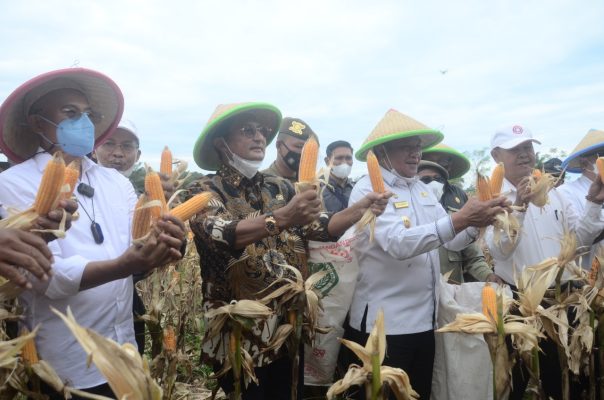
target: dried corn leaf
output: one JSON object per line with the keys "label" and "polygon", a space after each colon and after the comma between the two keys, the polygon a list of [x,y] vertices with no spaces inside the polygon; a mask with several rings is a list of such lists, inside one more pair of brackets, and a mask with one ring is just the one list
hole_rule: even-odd
{"label": "dried corn leaf", "polygon": [[162,396],[162,391],[160,387],[152,378],[146,360],[142,359],[137,350],[132,344],[128,343],[121,346],[113,341],[102,336],[97,333],[78,324],[69,308],[67,310],[67,316],[53,308],[53,312],[62,319],[74,335],[89,357],[106,379],[118,399],[160,400]]}

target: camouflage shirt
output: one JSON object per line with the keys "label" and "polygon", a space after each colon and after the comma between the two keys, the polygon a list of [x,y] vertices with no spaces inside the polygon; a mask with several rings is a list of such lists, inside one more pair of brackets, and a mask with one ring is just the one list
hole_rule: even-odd
{"label": "camouflage shirt", "polygon": [[[256,300],[265,296],[279,286],[275,285],[266,291],[268,286],[287,273],[280,265],[286,263],[300,270],[304,278],[308,277],[307,268],[307,240],[330,241],[337,239],[330,236],[327,229],[331,214],[323,212],[318,220],[307,226],[289,228],[274,236],[269,236],[240,250],[235,249],[235,232],[237,224],[243,219],[256,217],[285,206],[295,194],[294,187],[284,178],[257,173],[250,181],[231,167],[223,165],[215,175],[209,175],[196,182],[191,188],[192,193],[201,190],[214,192],[215,197],[203,213],[196,215],[190,222],[199,256],[202,280],[203,307],[206,311],[220,307],[234,300],[249,299]],[[264,365],[279,357],[284,350],[261,354],[262,349],[269,343],[276,329],[285,319],[286,310],[278,310],[266,323],[258,323],[249,331],[244,331],[244,345],[258,366]],[[202,359],[207,362],[215,361],[222,362],[227,356],[227,331],[217,337],[204,337]]]}

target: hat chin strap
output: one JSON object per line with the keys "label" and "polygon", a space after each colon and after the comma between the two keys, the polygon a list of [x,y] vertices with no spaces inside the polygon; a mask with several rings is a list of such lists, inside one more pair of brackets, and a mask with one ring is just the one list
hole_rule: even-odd
{"label": "hat chin strap", "polygon": [[40,147],[41,147],[46,151],[50,153],[50,149],[51,151],[53,147],[60,147],[59,143],[55,143],[53,142],[49,139],[42,133],[38,132],[35,132],[36,134],[46,142],[51,145],[50,148],[44,148],[42,145],[42,143],[40,143]]}

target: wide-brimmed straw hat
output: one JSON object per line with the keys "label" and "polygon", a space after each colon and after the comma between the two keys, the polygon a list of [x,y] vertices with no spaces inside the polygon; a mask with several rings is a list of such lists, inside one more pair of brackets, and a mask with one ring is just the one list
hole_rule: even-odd
{"label": "wide-brimmed straw hat", "polygon": [[366,161],[367,152],[374,147],[398,139],[410,137],[419,137],[421,141],[422,150],[433,146],[440,142],[443,138],[443,134],[436,130],[432,129],[408,116],[401,113],[391,108],[380,121],[367,138],[355,155],[359,161]]}
{"label": "wide-brimmed straw hat", "polygon": [[30,158],[35,152],[39,145],[39,136],[33,132],[26,120],[31,107],[34,103],[49,92],[59,89],[74,89],[83,93],[86,97],[92,110],[102,116],[101,120],[95,124],[95,147],[104,141],[109,133],[115,129],[121,117],[124,106],[123,96],[117,84],[108,77],[96,71],[83,68],[69,68],[45,73],[26,82],[13,91],[0,107],[0,146],[9,159],[18,163]]}
{"label": "wide-brimmed straw hat", "polygon": [[580,158],[581,156],[585,156],[598,153],[600,156],[604,156],[604,131],[601,130],[591,129],[587,133],[567,158],[563,162],[562,166],[566,171],[574,173],[581,173]]}
{"label": "wide-brimmed straw hat", "polygon": [[252,115],[259,122],[271,129],[271,135],[267,139],[267,145],[272,141],[277,134],[281,119],[281,113],[278,108],[268,103],[254,102],[243,103],[223,104],[219,105],[211,116],[196,142],[194,147],[193,154],[196,164],[203,169],[214,171],[219,170],[221,163],[219,155],[214,145],[213,140],[228,133],[228,128],[234,117],[248,113]]}
{"label": "wide-brimmed straw hat", "polygon": [[442,143],[440,143],[435,146],[427,149],[423,151],[423,154],[441,154],[446,155],[451,157],[451,162],[448,168],[449,175],[449,179],[456,179],[461,177],[466,174],[469,170],[471,166],[469,159],[462,153],[453,148]]}

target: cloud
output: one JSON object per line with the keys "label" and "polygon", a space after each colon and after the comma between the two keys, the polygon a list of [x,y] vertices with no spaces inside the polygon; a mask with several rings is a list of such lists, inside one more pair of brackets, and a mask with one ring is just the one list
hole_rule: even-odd
{"label": "cloud", "polygon": [[[65,0],[52,2],[32,1],[5,3],[0,20],[3,56],[0,65],[0,98],[5,98],[19,84],[41,72],[77,64],[105,72],[119,84],[125,96],[127,117],[135,121],[143,135],[143,158],[156,165],[163,145],[169,144],[180,158],[191,158],[192,145],[217,103],[264,100],[278,105],[285,115],[302,117],[319,133],[323,146],[336,139],[348,139],[357,149],[388,108],[395,108],[427,124],[443,130],[447,143],[465,151],[487,146],[490,133],[499,125],[519,120],[547,139],[548,145],[570,149],[589,128],[602,127],[604,52],[602,44],[604,5],[595,0],[578,3],[570,1],[465,1],[456,3],[437,1],[318,1],[294,2],[270,1],[125,1],[83,2]],[[276,156],[271,144],[266,158],[266,165]]]}

